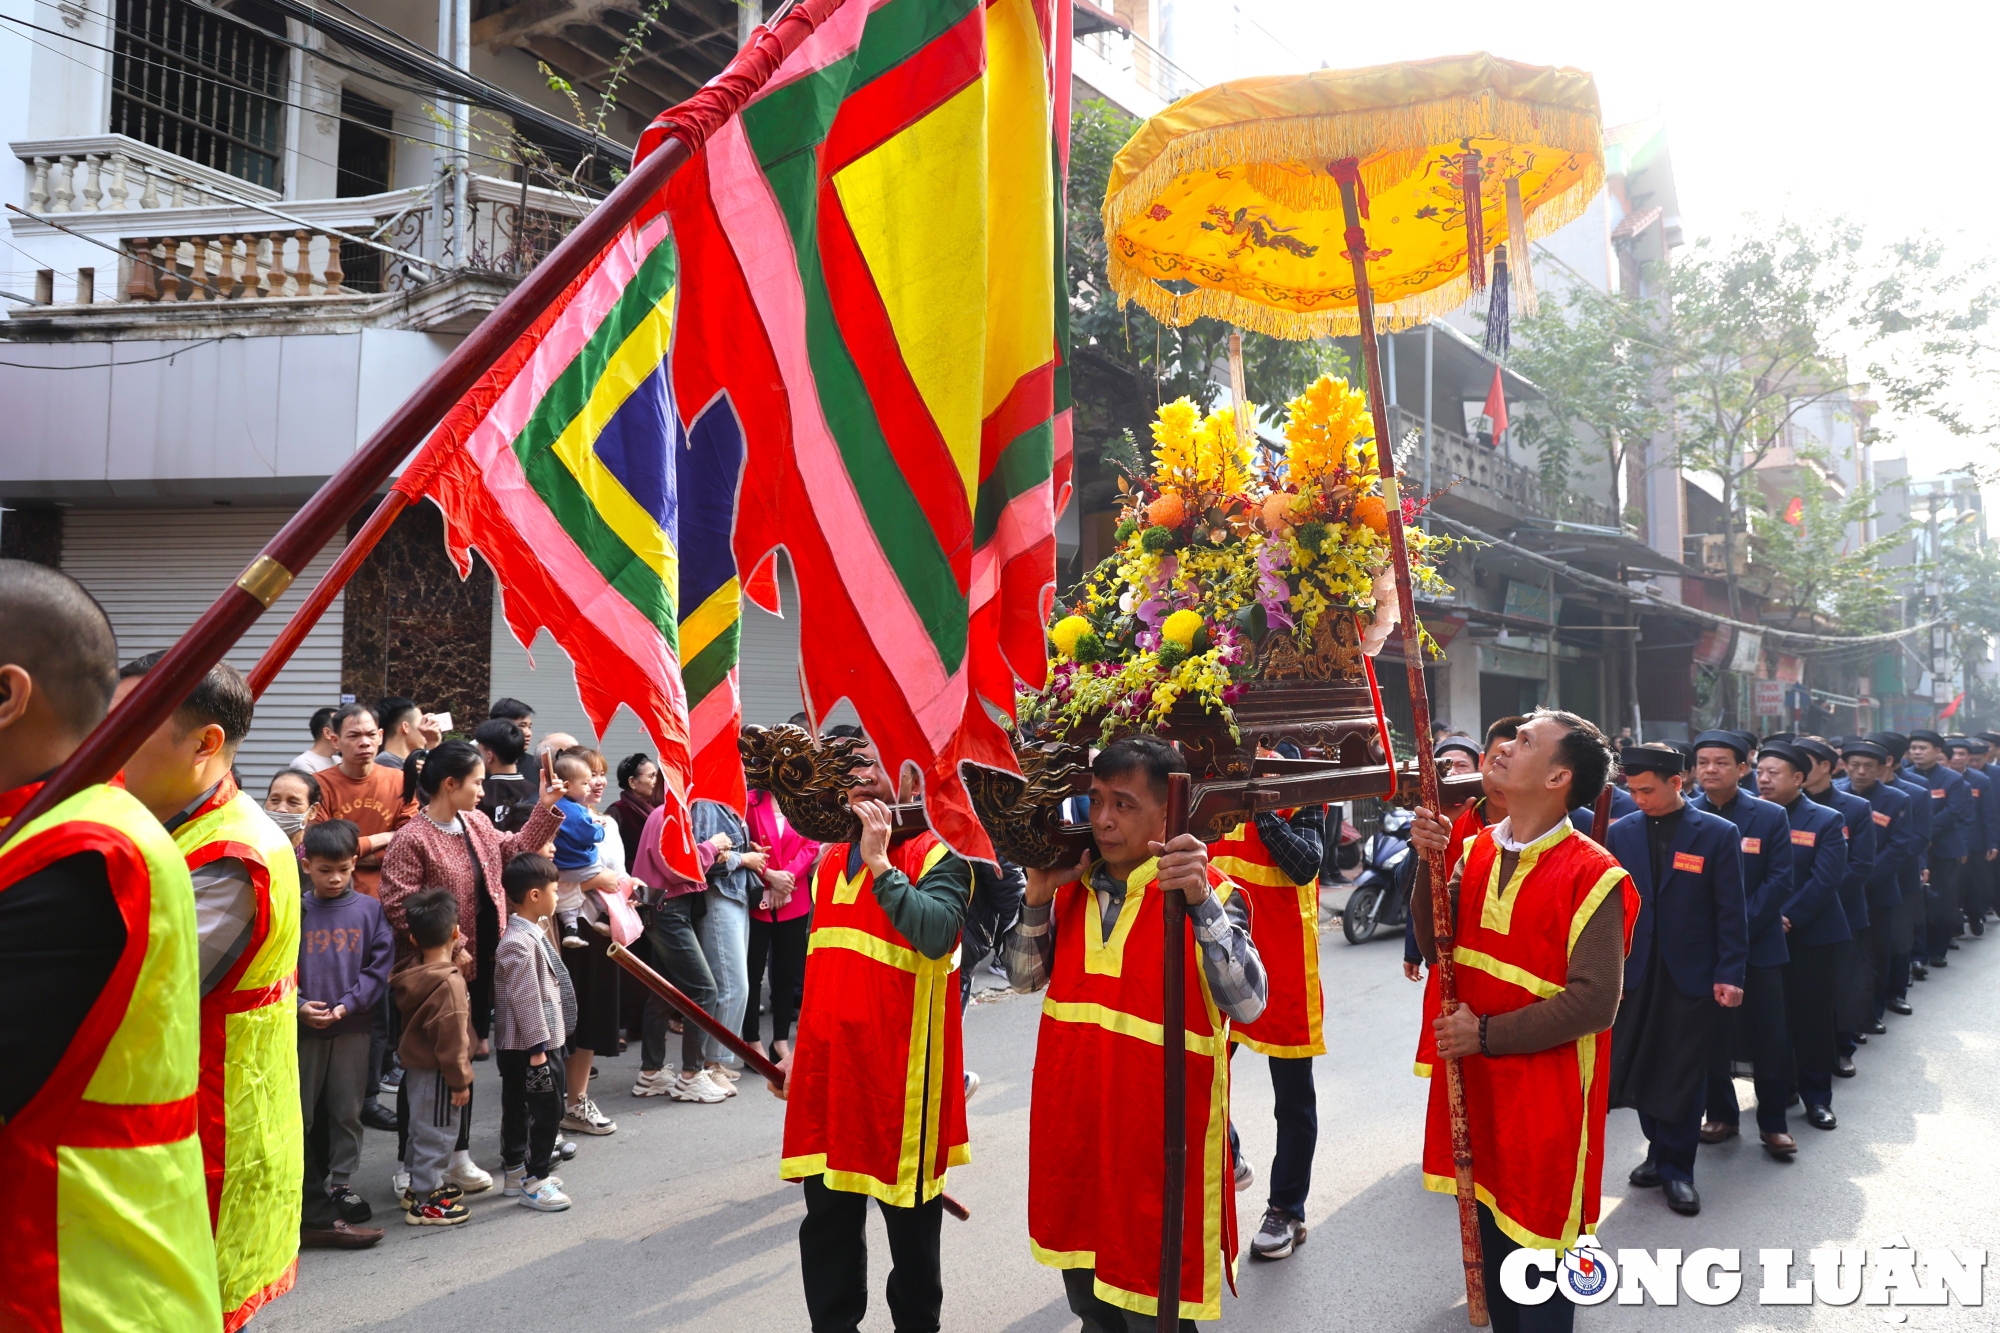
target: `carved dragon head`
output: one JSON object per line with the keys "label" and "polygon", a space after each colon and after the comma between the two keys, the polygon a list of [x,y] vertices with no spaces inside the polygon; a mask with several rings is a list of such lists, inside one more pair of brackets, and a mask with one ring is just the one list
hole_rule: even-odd
{"label": "carved dragon head", "polygon": [[858,836],[858,822],[845,806],[844,794],[860,784],[854,771],[861,761],[861,737],[837,737],[817,740],[803,728],[787,724],[769,728],[745,726],[738,742],[749,787],[770,791],[787,817],[805,835],[821,841],[846,841]]}

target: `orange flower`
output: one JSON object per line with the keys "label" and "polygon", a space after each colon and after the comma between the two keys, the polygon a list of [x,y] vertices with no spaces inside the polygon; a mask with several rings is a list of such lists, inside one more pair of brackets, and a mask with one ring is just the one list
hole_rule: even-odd
{"label": "orange flower", "polygon": [[1177,492],[1167,492],[1148,505],[1147,516],[1152,524],[1172,529],[1177,528],[1186,520],[1186,510],[1183,498]]}
{"label": "orange flower", "polygon": [[1389,527],[1385,502],[1378,496],[1364,496],[1355,500],[1353,510],[1354,519],[1386,537]]}

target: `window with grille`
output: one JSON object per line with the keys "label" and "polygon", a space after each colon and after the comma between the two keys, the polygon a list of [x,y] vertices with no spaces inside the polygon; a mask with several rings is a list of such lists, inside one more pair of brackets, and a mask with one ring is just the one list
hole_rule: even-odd
{"label": "window with grille", "polygon": [[260,186],[278,190],[289,63],[289,49],[250,26],[180,0],[117,0],[111,130]]}

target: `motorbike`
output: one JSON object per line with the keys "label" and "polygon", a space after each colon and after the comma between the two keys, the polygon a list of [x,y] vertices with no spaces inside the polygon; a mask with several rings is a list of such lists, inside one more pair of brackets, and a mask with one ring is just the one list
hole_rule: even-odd
{"label": "motorbike", "polygon": [[1342,914],[1342,933],[1351,945],[1370,941],[1384,925],[1400,931],[1407,914],[1407,898],[1417,859],[1412,854],[1412,812],[1396,808],[1384,814],[1379,831],[1365,839],[1361,847],[1359,870]]}

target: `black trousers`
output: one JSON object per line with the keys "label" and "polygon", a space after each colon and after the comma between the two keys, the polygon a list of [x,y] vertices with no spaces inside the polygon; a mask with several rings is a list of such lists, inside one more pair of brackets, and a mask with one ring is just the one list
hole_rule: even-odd
{"label": "black trousers", "polygon": [[304,1134],[302,1206],[301,1226],[305,1229],[331,1230],[339,1217],[327,1188],[329,1170],[331,1117],[323,1092],[312,1118],[312,1126]]}
{"label": "black trousers", "polygon": [[560,1052],[549,1052],[543,1064],[533,1065],[530,1051],[495,1049],[494,1057],[501,1079],[502,1114],[501,1123],[501,1162],[503,1170],[524,1167],[527,1177],[540,1180],[551,1172],[554,1146],[565,1106],[565,1064]]}
{"label": "black trousers", "polygon": [[[1576,1307],[1558,1287],[1548,1300],[1539,1305],[1525,1306],[1514,1303],[1503,1292],[1500,1281],[1501,1265],[1507,1255],[1522,1247],[1500,1230],[1487,1206],[1481,1203],[1477,1208],[1483,1249],[1485,1287],[1492,1333],[1568,1333],[1573,1327]],[[1529,1275],[1529,1287],[1555,1283],[1554,1276],[1531,1268]]]}
{"label": "black trousers", "polygon": [[[1309,1194],[1317,1139],[1316,1089],[1313,1078],[1313,1060],[1309,1057],[1294,1058],[1267,1056],[1274,1096],[1273,1116],[1276,1123],[1276,1146],[1269,1176],[1268,1206],[1279,1208],[1298,1221],[1304,1222],[1304,1207]],[[1241,1151],[1239,1135],[1232,1119],[1228,1127],[1232,1164]],[[1232,1062],[1239,1043],[1230,1043]]]}
{"label": "black trousers", "polygon": [[1986,861],[1984,849],[1976,849],[1969,857],[1961,883],[1961,904],[1962,914],[1966,922],[1982,922],[1992,900],[1993,867],[1999,863]]}
{"label": "black trousers", "polygon": [[812,918],[810,912],[786,921],[765,921],[753,915],[749,918],[747,999],[741,1033],[745,1042],[761,1041],[761,1019],[758,1002],[768,957],[771,976],[772,1041],[790,1041],[801,1000]]}
{"label": "black trousers", "polygon": [[1836,1051],[1835,1011],[1838,981],[1838,944],[1804,945],[1790,942],[1791,960],[1785,967],[1786,1018],[1795,1055],[1797,1084],[1802,1100],[1808,1105],[1830,1106]]}
{"label": "black trousers", "polygon": [[[1750,966],[1746,971],[1744,1002],[1737,1013],[1753,1059],[1758,1129],[1764,1133],[1787,1133],[1786,1105],[1791,1049],[1786,1013],[1786,985],[1784,968]],[[1740,1111],[1731,1070],[1732,1058],[1729,1024],[1722,1024],[1707,1077],[1707,1115],[1710,1120],[1731,1125],[1740,1123]]]}
{"label": "black trousers", "polygon": [[[802,1281],[813,1333],[855,1333],[867,1312],[868,1292],[866,1213],[870,1196],[830,1189],[818,1175],[803,1180],[807,1213],[799,1232]],[[878,1202],[888,1235],[891,1263],[884,1293],[896,1333],[938,1333],[942,1306],[941,1249],[942,1197],[907,1209]]]}
{"label": "black trousers", "polygon": [[[1080,1319],[1083,1333],[1149,1333],[1157,1328],[1157,1316],[1127,1310],[1097,1297],[1094,1288],[1094,1268],[1062,1269],[1066,1299],[1072,1312]],[[1197,1325],[1193,1320],[1181,1319],[1177,1325],[1181,1333],[1196,1333]]]}
{"label": "black trousers", "polygon": [[1952,939],[1963,927],[1959,895],[1968,865],[1955,859],[1932,856],[1930,860],[1930,886],[1925,937],[1927,958],[1932,965],[1944,959]]}

